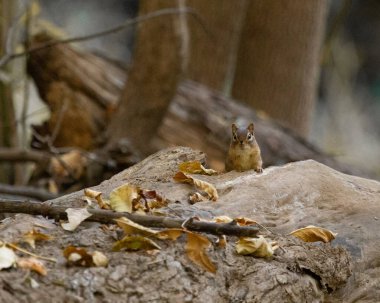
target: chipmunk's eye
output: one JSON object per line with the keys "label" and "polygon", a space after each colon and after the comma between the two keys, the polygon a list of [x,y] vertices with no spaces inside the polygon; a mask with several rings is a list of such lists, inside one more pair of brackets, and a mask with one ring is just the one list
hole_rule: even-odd
{"label": "chipmunk's eye", "polygon": [[250,132],[247,136],[247,139],[250,140],[252,139],[252,134]]}
{"label": "chipmunk's eye", "polygon": [[233,140],[236,141],[237,141],[237,137],[235,133],[233,136]]}

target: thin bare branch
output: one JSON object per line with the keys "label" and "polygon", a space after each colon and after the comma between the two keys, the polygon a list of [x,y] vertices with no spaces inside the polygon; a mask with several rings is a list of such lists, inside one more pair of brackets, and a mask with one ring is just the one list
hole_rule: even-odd
{"label": "thin bare branch", "polygon": [[[181,228],[183,224],[187,230],[202,232],[219,235],[232,235],[242,237],[253,237],[257,235],[259,228],[255,226],[240,226],[235,223],[217,223],[200,221],[185,219],[180,219],[167,217],[146,215],[140,215],[121,212],[115,212],[110,210],[92,209],[86,209],[93,215],[86,220],[104,223],[115,223],[114,219],[122,217],[126,217],[131,220],[143,226],[161,228]],[[0,199],[0,213],[22,213],[34,215],[40,215],[58,219],[67,219],[66,206],[54,206],[49,203],[37,203],[26,201],[20,201]]]}
{"label": "thin bare branch", "polygon": [[130,19],[119,25],[106,30],[101,31],[86,35],[64,39],[51,41],[22,52],[10,54],[7,54],[0,59],[0,67],[8,63],[10,60],[27,55],[27,54],[59,44],[62,44],[85,41],[97,38],[124,30],[126,28],[134,25],[138,23],[144,22],[161,16],[177,14],[188,14],[192,16],[201,26],[206,33],[210,34],[200,16],[191,8],[187,8],[182,9],[174,8],[169,8],[156,11],[145,15]]}

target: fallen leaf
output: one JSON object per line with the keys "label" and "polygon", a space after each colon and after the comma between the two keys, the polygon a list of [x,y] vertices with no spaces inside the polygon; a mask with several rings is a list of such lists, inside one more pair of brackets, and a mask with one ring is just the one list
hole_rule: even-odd
{"label": "fallen leaf", "polygon": [[173,179],[178,182],[182,183],[186,183],[194,185],[197,188],[207,193],[209,198],[215,202],[218,198],[218,194],[216,188],[211,184],[205,181],[200,180],[187,175],[182,172],[177,172]]}
{"label": "fallen leaf", "polygon": [[195,174],[201,174],[212,175],[217,174],[217,171],[216,171],[212,169],[207,169],[198,161],[191,161],[187,162],[184,162],[179,165],[179,169],[181,172]]}
{"label": "fallen leaf", "polygon": [[33,229],[23,235],[22,237],[22,241],[28,243],[34,250],[35,246],[35,242],[38,241],[47,241],[52,239],[54,238],[46,234],[44,234],[34,229]]}
{"label": "fallen leaf", "polygon": [[66,211],[68,219],[68,223],[61,223],[62,228],[68,231],[72,231],[76,229],[80,224],[81,223],[92,215],[92,214],[88,212],[87,208],[67,208]]}
{"label": "fallen leaf", "polygon": [[246,226],[259,224],[257,222],[249,218],[243,217],[237,217],[239,218],[235,218],[234,221],[236,221],[237,224],[241,226]]}
{"label": "fallen leaf", "polygon": [[63,252],[64,256],[67,260],[69,265],[73,265],[85,267],[89,267],[94,266],[94,262],[93,259],[92,254],[88,253],[86,249],[79,247],[71,246],[66,247]]}
{"label": "fallen leaf", "polygon": [[290,234],[304,241],[305,242],[314,242],[321,241],[325,243],[332,242],[330,241],[334,240],[337,235],[337,233],[335,233],[329,230],[323,228],[310,225],[310,226],[295,230],[292,232]]}
{"label": "fallen leaf", "polygon": [[124,231],[125,234],[128,235],[137,234],[145,236],[150,236],[155,235],[159,232],[158,231],[145,227],[132,221],[125,217],[121,217],[121,218],[114,219],[117,223]]}
{"label": "fallen leaf", "polygon": [[0,247],[0,270],[5,269],[3,268],[8,268],[14,265],[16,262],[17,257],[13,250],[4,245]]}
{"label": "fallen leaf", "polygon": [[114,243],[113,247],[112,248],[113,251],[119,251],[123,249],[134,251],[143,249],[146,250],[161,249],[160,246],[150,239],[142,236],[134,235],[127,235],[122,239]]}
{"label": "fallen leaf", "polygon": [[207,199],[204,196],[197,192],[195,192],[189,195],[189,200],[190,204],[193,204],[204,201]]}
{"label": "fallen leaf", "polygon": [[213,219],[212,221],[216,223],[229,223],[233,221],[233,219],[227,216],[218,216],[214,218]]}
{"label": "fallen leaf", "polygon": [[17,263],[18,267],[32,270],[44,276],[47,274],[47,271],[42,261],[41,261],[36,258],[32,257],[27,257],[29,258],[19,258],[17,261]]}
{"label": "fallen leaf", "polygon": [[165,199],[154,190],[140,190],[140,193],[139,193],[145,202],[146,211],[150,211],[148,210],[153,209],[161,208],[168,205],[168,201]]}
{"label": "fallen leaf", "polygon": [[50,163],[49,171],[50,171],[52,175],[59,178],[72,177],[77,180],[83,175],[84,171],[87,161],[80,151],[76,150],[72,150],[72,151],[56,157],[51,158]]}
{"label": "fallen leaf", "polygon": [[156,234],[157,237],[162,240],[170,239],[171,240],[177,240],[177,238],[181,236],[185,231],[185,230],[177,228],[171,228],[173,229],[168,229],[160,231]]}
{"label": "fallen leaf", "polygon": [[109,261],[107,257],[103,253],[98,251],[94,251],[92,254],[92,257],[94,265],[98,267],[106,267],[108,265]]}
{"label": "fallen leaf", "polygon": [[133,209],[133,201],[135,200],[139,200],[140,196],[139,193],[140,189],[137,187],[129,184],[125,184],[113,190],[110,194],[110,205],[113,210],[119,212],[126,212],[131,213]]}
{"label": "fallen leaf", "polygon": [[212,263],[207,255],[206,250],[211,244],[209,240],[205,237],[191,232],[187,232],[187,238],[188,236],[187,242],[185,248],[189,259],[200,266],[204,269],[212,273],[216,273],[216,266]]}
{"label": "fallen leaf", "polygon": [[96,200],[98,204],[101,209],[109,209],[111,208],[110,203],[108,200],[104,200],[102,197],[102,192],[97,191],[87,188],[88,189],[84,189],[84,192],[85,196]]}
{"label": "fallen leaf", "polygon": [[219,236],[216,242],[217,246],[220,248],[225,248],[227,244],[227,239],[225,235],[220,235],[222,236]]}
{"label": "fallen leaf", "polygon": [[278,248],[278,246],[276,242],[269,243],[262,235],[257,238],[243,237],[239,239],[236,243],[236,250],[238,254],[245,255],[252,255],[256,257],[260,257],[264,258],[271,257],[276,249]]}

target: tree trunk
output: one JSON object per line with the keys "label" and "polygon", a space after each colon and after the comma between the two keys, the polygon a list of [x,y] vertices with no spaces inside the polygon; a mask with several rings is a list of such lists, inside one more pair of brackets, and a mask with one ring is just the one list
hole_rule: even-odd
{"label": "tree trunk", "polygon": [[324,31],[327,6],[327,0],[312,0],[308,1],[300,0],[257,0],[250,3],[239,49],[239,53],[233,90],[233,97],[248,103],[256,109],[261,110],[290,127],[303,136],[307,136],[309,129],[318,80],[318,75],[320,52]]}
{"label": "tree trunk", "polygon": [[[16,130],[15,113],[13,103],[11,83],[8,83],[1,79],[0,82],[0,147],[11,147],[15,145],[16,137]],[[8,52],[13,51],[12,41],[9,41],[10,28],[12,24],[15,11],[15,3],[7,0],[0,0],[0,58],[4,56]],[[8,183],[12,182],[14,171],[12,166],[8,163],[0,163],[0,182]],[[4,71],[9,74],[11,73],[11,69],[8,65]]]}
{"label": "tree trunk", "polygon": [[[166,16],[159,19],[139,24],[137,34],[137,40],[135,44],[132,66],[128,74],[128,79],[121,97],[119,107],[110,124],[108,130],[109,138],[108,147],[112,148],[116,144],[123,138],[129,138],[136,149],[144,153],[148,152],[150,139],[154,137],[158,128],[175,93],[180,76],[181,68],[181,59],[180,52],[181,42],[180,35],[177,31],[179,16]],[[140,3],[139,16],[156,10],[176,6],[178,1],[170,0],[142,0]]]}
{"label": "tree trunk", "polygon": [[206,33],[196,22],[190,22],[190,62],[187,76],[191,79],[206,85],[214,89],[228,93],[228,90],[232,83],[238,44],[243,22],[245,18],[247,5],[249,0],[238,0],[234,1],[228,0],[189,0],[188,5],[196,10],[204,22],[208,32]]}

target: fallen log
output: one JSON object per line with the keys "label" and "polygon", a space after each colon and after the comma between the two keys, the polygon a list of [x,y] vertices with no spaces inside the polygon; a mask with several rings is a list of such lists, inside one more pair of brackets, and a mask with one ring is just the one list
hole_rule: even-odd
{"label": "fallen log", "polygon": [[[101,148],[106,139],[102,136],[105,132],[106,122],[112,119],[112,113],[117,103],[126,79],[125,70],[111,62],[68,45],[58,45],[31,53],[28,60],[28,69],[37,86],[39,93],[52,111],[51,117],[43,131],[51,135],[61,119],[61,124],[54,139],[54,145],[59,146],[81,147],[85,149]],[[200,84],[185,80],[178,88],[177,93],[159,130],[159,136],[152,141],[153,151],[175,145],[184,145],[205,151],[208,155],[210,165],[220,170],[224,168],[225,152],[229,143],[231,123],[237,120],[246,122],[254,120],[257,138],[262,150],[264,166],[277,165],[300,160],[312,159],[344,172],[364,176],[370,174],[340,163],[288,129],[269,119],[257,114],[253,109],[221,95]],[[53,38],[45,35],[34,36],[31,46],[35,47]],[[124,144],[119,150],[129,149],[128,154],[135,152],[131,146]],[[65,102],[68,102],[68,108],[65,113],[62,109]],[[122,155],[117,161],[123,162]],[[114,154],[110,157],[118,157],[118,153]]]}

